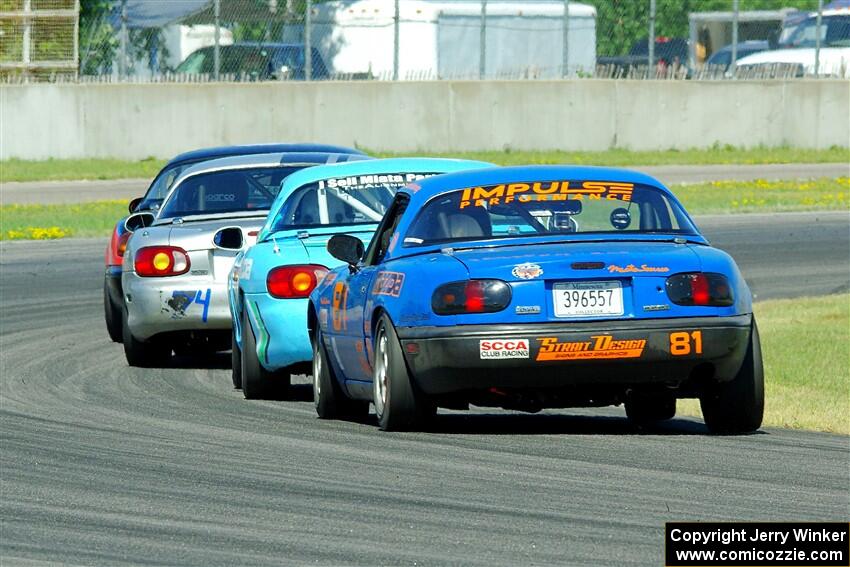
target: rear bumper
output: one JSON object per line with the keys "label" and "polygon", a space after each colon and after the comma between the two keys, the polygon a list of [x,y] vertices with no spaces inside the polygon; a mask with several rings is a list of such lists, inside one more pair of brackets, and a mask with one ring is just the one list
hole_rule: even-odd
{"label": "rear bumper", "polygon": [[266,369],[274,371],[301,363],[309,363],[312,359],[312,345],[307,329],[307,319],[308,299],[277,299],[265,294],[245,294],[245,301],[257,341],[258,359]]}
{"label": "rear bumper", "polygon": [[122,285],[128,313],[128,325],[132,333],[137,339],[146,340],[157,334],[178,331],[210,331],[231,329],[231,318],[226,287],[223,282],[216,282],[204,277],[185,277],[153,278],[137,276],[135,272],[123,273]]}
{"label": "rear bumper", "polygon": [[108,296],[111,302],[116,308],[121,309],[123,302],[123,295],[121,279],[122,275],[122,266],[118,265],[110,265],[106,267],[105,276],[105,284]]}
{"label": "rear bumper", "polygon": [[[430,395],[491,388],[554,388],[578,385],[628,385],[678,383],[688,380],[698,369],[701,376],[718,381],[730,381],[740,368],[747,349],[751,329],[752,315],[737,316],[616,321],[565,324],[475,325],[452,327],[399,327],[397,331],[412,375],[421,389]],[[483,341],[508,341],[508,354],[483,351]]]}

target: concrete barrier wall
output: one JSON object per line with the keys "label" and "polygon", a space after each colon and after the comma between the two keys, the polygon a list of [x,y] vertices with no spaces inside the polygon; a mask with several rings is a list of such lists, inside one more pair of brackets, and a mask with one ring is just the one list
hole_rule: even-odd
{"label": "concrete barrier wall", "polygon": [[197,147],[255,142],[310,141],[359,146],[375,150],[422,150],[436,152],[491,149],[596,150],[619,148],[642,150],[707,147],[717,143],[748,147],[789,145],[808,149],[850,145],[850,81],[826,80],[712,82],[575,80],[569,81],[401,82],[206,84],[29,85],[0,86],[0,159],[14,158],[31,159],[101,157],[139,159],[151,156],[163,158]]}

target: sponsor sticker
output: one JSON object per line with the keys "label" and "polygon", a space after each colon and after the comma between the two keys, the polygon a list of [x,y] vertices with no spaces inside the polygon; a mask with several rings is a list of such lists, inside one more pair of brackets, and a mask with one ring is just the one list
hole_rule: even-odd
{"label": "sponsor sticker", "polygon": [[381,272],[377,275],[373,290],[373,295],[385,295],[395,297],[399,297],[404,282],[405,276],[403,273],[395,272]]}
{"label": "sponsor sticker", "polygon": [[242,263],[240,267],[239,273],[239,277],[246,279],[250,279],[253,265],[253,259],[245,259]]}
{"label": "sponsor sticker", "polygon": [[522,279],[533,279],[538,277],[544,273],[542,268],[538,265],[533,263],[524,263],[515,266],[511,272],[513,276]]}
{"label": "sponsor sticker", "polygon": [[521,359],[530,357],[529,342],[527,339],[484,339],[479,341],[480,355],[480,359]]}
{"label": "sponsor sticker", "polygon": [[608,200],[631,201],[634,184],[621,182],[589,181],[580,182],[570,181],[552,181],[550,182],[538,182],[503,184],[490,186],[481,186],[464,189],[462,193],[459,208],[463,209],[469,206],[478,206],[508,204],[512,202],[529,203],[541,201],[596,200]]}
{"label": "sponsor sticker", "polygon": [[638,358],[642,355],[647,341],[643,339],[615,340],[612,335],[598,335],[590,337],[590,341],[562,342],[556,337],[547,337],[536,339],[541,343],[536,359],[538,361],[575,360],[600,359],[615,359]]}
{"label": "sponsor sticker", "polygon": [[371,174],[325,179],[318,182],[319,189],[367,189],[377,187],[384,187],[388,186],[401,187],[422,179],[432,176],[436,174],[412,173],[399,173],[395,174]]}
{"label": "sponsor sticker", "polygon": [[670,271],[670,268],[665,266],[651,266],[644,264],[637,266],[633,264],[629,264],[625,266],[610,265],[607,270],[611,273],[635,273],[654,272],[665,273]]}

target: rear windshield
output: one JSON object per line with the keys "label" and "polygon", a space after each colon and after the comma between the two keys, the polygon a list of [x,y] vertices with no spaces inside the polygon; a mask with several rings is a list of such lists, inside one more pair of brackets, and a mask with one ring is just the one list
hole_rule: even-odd
{"label": "rear windshield", "polygon": [[203,215],[268,210],[279,190],[281,183],[287,176],[304,166],[279,166],[238,170],[226,170],[201,174],[187,178],[175,188],[164,204],[159,214],[159,218],[169,218],[196,215]]}
{"label": "rear windshield", "polygon": [[304,185],[295,190],[285,201],[272,226],[272,231],[314,227],[371,224],[379,223],[398,190],[409,183],[436,174],[424,173],[400,172],[396,173],[355,175],[341,178],[331,178]]}
{"label": "rear windshield", "polygon": [[559,234],[698,234],[679,205],[663,192],[653,187],[620,182],[576,181],[536,182],[473,187],[443,194],[429,201],[421,210],[413,222],[403,242],[404,247],[446,242]]}

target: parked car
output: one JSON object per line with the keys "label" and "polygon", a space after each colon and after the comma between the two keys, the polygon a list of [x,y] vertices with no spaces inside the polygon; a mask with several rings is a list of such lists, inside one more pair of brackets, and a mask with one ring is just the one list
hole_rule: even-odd
{"label": "parked car", "polygon": [[640,424],[673,418],[678,398],[698,398],[710,432],[739,433],[757,430],[762,420],[764,400],[762,358],[750,291],[732,257],[708,244],[674,195],[654,178],[628,170],[564,166],[524,166],[457,173],[431,178],[399,191],[365,250],[360,238],[337,234],[328,241],[328,252],[348,265],[332,270],[310,295],[308,323],[314,347],[315,408],[322,419],[364,412],[372,401],[381,430],[423,428],[438,406],[463,410],[471,404],[535,412],[550,407],[625,405],[627,417]]}
{"label": "parked car", "polygon": [[[284,43],[260,43],[242,42],[219,47],[220,60],[219,69],[220,74],[236,75],[237,79],[254,81],[259,80],[305,80],[306,76],[305,68],[306,64],[304,45]],[[175,73],[212,75],[214,71],[214,47],[204,47],[193,52],[175,69]],[[317,48],[311,48],[312,60],[311,80],[325,80],[331,76]]]}
{"label": "parked car", "polygon": [[155,366],[165,363],[173,351],[186,352],[226,350],[230,347],[230,314],[227,302],[226,282],[235,257],[242,249],[253,244],[284,179],[296,171],[315,165],[370,158],[361,155],[320,153],[278,153],[230,157],[196,164],[182,173],[174,183],[156,214],[145,212],[132,214],[125,223],[133,233],[127,244],[122,270],[122,286],[124,298],[123,341],[127,362],[132,366]]}
{"label": "parked car", "polygon": [[[272,153],[319,152],[359,155],[366,155],[355,149],[325,144],[300,143],[302,144],[259,144],[217,147],[201,149],[179,154],[168,162],[156,176],[143,196],[132,200],[129,204],[129,213],[148,211],[155,211],[159,207],[173,183],[182,172],[192,165],[206,161],[232,156]],[[125,229],[126,216],[117,221],[105,252],[105,270],[103,292],[104,313],[106,326],[110,339],[115,342],[122,342],[122,326],[123,298],[121,283],[121,274],[124,252],[131,232]]]}
{"label": "parked car", "polygon": [[329,271],[342,263],[327,252],[326,245],[331,236],[342,232],[368,242],[397,190],[403,186],[437,174],[493,166],[487,163],[463,160],[416,158],[394,158],[315,167],[295,173],[285,180],[254,246],[240,252],[235,261],[228,287],[232,320],[232,372],[234,388],[241,388],[246,398],[285,397],[291,374],[309,373],[313,350],[307,330],[307,296]]}
{"label": "parked car", "polygon": [[[749,55],[770,49],[768,40],[747,40],[749,41],[738,42],[736,50],[736,61],[740,61],[743,58]],[[706,66],[721,69],[724,71],[728,70],[732,60],[732,45],[730,44],[714,52],[706,61]]]}
{"label": "parked car", "polygon": [[[597,57],[597,66],[604,66],[613,67],[612,75],[617,76],[627,74],[632,67],[646,67],[648,63],[649,51],[648,38],[644,38],[634,43],[630,50],[628,55],[620,56],[609,56]],[[667,67],[672,66],[687,66],[689,61],[688,43],[685,39],[660,36],[656,38],[654,52],[654,65]]]}

